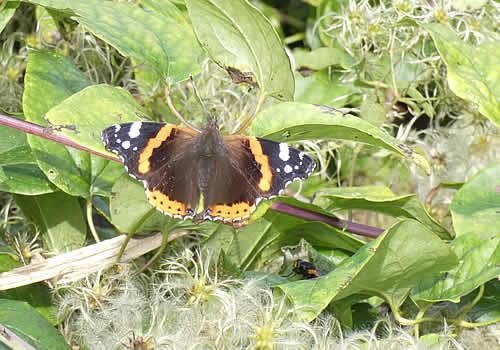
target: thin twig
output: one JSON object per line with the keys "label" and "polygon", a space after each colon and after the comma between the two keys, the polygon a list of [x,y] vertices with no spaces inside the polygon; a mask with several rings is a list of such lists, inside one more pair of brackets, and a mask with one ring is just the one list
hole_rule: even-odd
{"label": "thin twig", "polygon": [[300,208],[281,202],[274,202],[271,207],[273,210],[305,219],[311,221],[319,221],[342,230],[346,230],[357,235],[375,238],[382,234],[384,230],[379,228],[340,219],[336,217],[330,216]]}
{"label": "thin twig", "polygon": [[0,114],[0,125],[2,125],[16,129],[20,131],[44,138],[66,146],[81,150],[82,151],[96,155],[103,158],[121,163],[121,160],[117,157],[99,152],[93,150],[79,144],[67,137],[55,133],[53,129],[45,127],[10,116]]}
{"label": "thin twig", "polygon": [[165,90],[165,95],[168,107],[181,122],[190,128],[198,132],[201,132],[201,129],[198,128],[189,122],[176,108],[171,98],[169,89],[168,86]]}

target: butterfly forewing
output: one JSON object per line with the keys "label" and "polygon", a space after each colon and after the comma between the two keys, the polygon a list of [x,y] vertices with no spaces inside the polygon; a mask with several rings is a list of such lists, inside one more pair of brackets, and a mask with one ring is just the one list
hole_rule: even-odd
{"label": "butterfly forewing", "polygon": [[159,210],[168,215],[180,218],[193,217],[199,198],[199,193],[196,181],[198,174],[198,158],[193,154],[192,139],[196,134],[190,130],[170,124],[149,122],[136,122],[114,125],[103,131],[103,141],[107,149],[119,155],[123,161],[128,173],[135,178],[142,180],[149,200]]}

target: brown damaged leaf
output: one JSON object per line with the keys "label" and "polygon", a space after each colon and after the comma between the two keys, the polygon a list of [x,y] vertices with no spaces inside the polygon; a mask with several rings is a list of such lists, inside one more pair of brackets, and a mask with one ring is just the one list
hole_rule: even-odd
{"label": "brown damaged leaf", "polygon": [[233,83],[238,84],[246,83],[247,84],[253,87],[257,87],[259,85],[254,81],[253,74],[250,72],[242,72],[239,70],[233,67],[227,66],[226,70],[230,76]]}

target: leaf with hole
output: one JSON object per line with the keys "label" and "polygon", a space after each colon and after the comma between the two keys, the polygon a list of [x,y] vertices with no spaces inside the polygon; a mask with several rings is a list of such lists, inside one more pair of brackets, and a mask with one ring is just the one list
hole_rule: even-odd
{"label": "leaf with hole", "polygon": [[265,95],[272,96],[282,100],[292,100],[294,93],[294,80],[289,61],[278,36],[268,19],[258,10],[246,0],[187,0],[185,1],[194,30],[201,45],[215,62],[225,68],[232,68],[242,73],[252,73],[259,87]]}

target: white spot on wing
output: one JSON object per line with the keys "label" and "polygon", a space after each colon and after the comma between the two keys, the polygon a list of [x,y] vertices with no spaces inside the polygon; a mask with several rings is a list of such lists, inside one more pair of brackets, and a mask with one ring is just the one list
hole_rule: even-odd
{"label": "white spot on wing", "polygon": [[300,160],[303,160],[304,156],[304,153],[302,152],[300,152],[299,155]]}
{"label": "white spot on wing", "polygon": [[130,129],[128,135],[129,133],[130,138],[135,138],[139,136],[140,134],[140,129],[142,125],[142,123],[140,122],[133,122],[131,125]]}
{"label": "white spot on wing", "polygon": [[290,159],[289,148],[287,144],[285,143],[280,143],[279,146],[280,151],[279,154],[279,158],[284,161],[288,161]]}
{"label": "white spot on wing", "polygon": [[122,146],[122,148],[127,149],[130,147],[130,141],[126,140],[128,141],[123,141]]}
{"label": "white spot on wing", "polygon": [[281,169],[280,168],[276,168],[276,172],[280,173],[281,171]]}
{"label": "white spot on wing", "polygon": [[115,132],[118,132],[121,128],[121,126],[117,124],[116,126],[115,124]]}
{"label": "white spot on wing", "polygon": [[138,148],[137,147],[133,147],[133,151],[137,151]]}
{"label": "white spot on wing", "polygon": [[290,173],[294,170],[293,169],[290,165],[286,164],[288,165],[285,165],[284,169],[285,173]]}
{"label": "white spot on wing", "polygon": [[299,168],[299,166],[295,165],[294,168],[296,170],[300,169]]}
{"label": "white spot on wing", "polygon": [[119,144],[122,142],[121,139],[118,139],[115,141]]}

